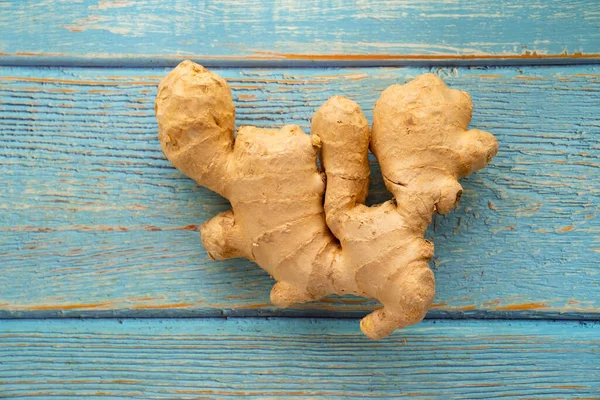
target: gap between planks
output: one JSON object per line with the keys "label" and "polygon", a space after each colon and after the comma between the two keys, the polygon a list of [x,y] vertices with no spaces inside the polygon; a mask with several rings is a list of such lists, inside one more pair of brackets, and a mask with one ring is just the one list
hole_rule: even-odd
{"label": "gap between planks", "polygon": [[23,67],[63,67],[112,68],[116,67],[131,68],[155,68],[159,67],[172,68],[182,61],[188,59],[210,68],[287,68],[376,67],[476,67],[586,65],[600,64],[600,54],[547,54],[543,55],[534,53],[517,55],[446,55],[356,54],[294,54],[276,53],[266,56],[254,56],[238,57],[234,56],[166,55],[98,56],[41,55],[34,53],[20,53],[14,54],[0,53],[0,66]]}
{"label": "gap between planks", "polygon": [[[43,319],[156,319],[171,318],[194,319],[287,318],[312,319],[316,318],[331,319],[360,319],[373,310],[370,306],[368,310],[328,311],[327,315],[323,315],[323,311],[320,307],[311,308],[311,304],[307,303],[304,308],[290,309],[278,309],[271,306],[252,309],[183,308],[179,307],[172,308],[167,304],[156,308],[144,309],[89,309],[94,305],[86,304],[87,309],[80,310],[66,306],[62,308],[53,306],[43,310],[0,309],[0,320],[9,320],[24,319],[28,320]],[[559,321],[600,321],[600,313],[594,310],[586,311],[571,311],[563,312],[554,310],[548,311],[527,310],[527,305],[523,305],[524,310],[512,311],[503,311],[479,309],[465,310],[432,309],[426,314],[425,320],[478,320],[501,321],[514,320]]]}

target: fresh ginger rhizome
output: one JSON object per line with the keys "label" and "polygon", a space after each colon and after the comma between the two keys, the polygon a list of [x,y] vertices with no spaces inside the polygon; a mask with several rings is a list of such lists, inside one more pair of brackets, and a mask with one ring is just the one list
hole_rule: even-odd
{"label": "fresh ginger rhizome", "polygon": [[[278,308],[316,300],[330,294],[350,294],[377,299],[384,306],[361,319],[361,330],[372,339],[383,338],[395,330],[422,321],[434,298],[434,276],[427,263],[433,257],[433,244],[423,237],[434,212],[446,214],[457,205],[463,191],[458,179],[486,166],[497,152],[498,143],[492,134],[476,129],[468,130],[472,111],[472,100],[466,92],[450,89],[435,75],[425,74],[404,85],[392,85],[384,91],[375,106],[372,129],[357,103],[340,96],[331,97],[312,117],[310,137],[296,125],[287,125],[278,130],[241,126],[234,137],[235,110],[229,86],[223,78],[190,61],[183,61],[160,83],[155,105],[162,151],[183,174],[231,201],[232,209],[214,217],[201,227],[201,239],[210,257],[219,260],[244,257],[258,264],[277,281],[271,292],[271,300]],[[379,162],[386,187],[394,196],[393,200],[371,207],[365,206],[370,174],[368,159],[369,148]],[[317,167],[317,155],[321,158],[322,172]]]}

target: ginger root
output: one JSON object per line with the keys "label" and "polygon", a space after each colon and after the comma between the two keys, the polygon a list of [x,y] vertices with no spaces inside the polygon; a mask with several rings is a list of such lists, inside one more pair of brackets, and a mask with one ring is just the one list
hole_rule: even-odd
{"label": "ginger root", "polygon": [[[279,307],[316,300],[333,293],[340,295],[350,294],[377,299],[383,306],[361,320],[361,330],[372,339],[384,338],[395,330],[422,321],[434,298],[434,276],[427,263],[433,257],[433,244],[422,238],[434,212],[446,213],[456,206],[463,191],[457,180],[486,166],[498,150],[497,140],[488,132],[467,129],[471,119],[472,103],[468,93],[448,88],[436,75],[425,74],[404,85],[393,85],[384,91],[375,106],[372,131],[359,106],[347,98],[334,96],[318,109],[312,119],[310,137],[296,125],[287,125],[278,130],[241,126],[234,139],[235,110],[229,87],[224,79],[191,61],[183,61],[160,83],[155,105],[162,150],[175,167],[198,183],[230,200],[232,209],[215,216],[201,227],[201,238],[209,256],[216,260],[244,257],[258,264],[277,281],[271,292],[271,302]],[[368,158],[369,148],[379,161],[386,186],[395,198],[382,204],[369,207],[365,205],[370,173]],[[316,156],[321,158],[322,171],[317,167]]]}

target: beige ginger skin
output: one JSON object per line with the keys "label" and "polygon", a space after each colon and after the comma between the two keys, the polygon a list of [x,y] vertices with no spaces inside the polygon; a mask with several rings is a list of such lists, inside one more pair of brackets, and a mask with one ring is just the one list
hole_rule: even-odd
{"label": "beige ginger skin", "polygon": [[[433,301],[435,289],[434,276],[427,263],[433,257],[433,244],[422,238],[434,212],[446,214],[457,205],[463,191],[458,179],[486,166],[498,150],[498,144],[492,134],[475,129],[467,131],[472,111],[471,97],[465,92],[450,89],[435,75],[425,74],[404,85],[393,85],[383,92],[374,109],[372,131],[358,104],[346,98],[335,95],[318,109],[312,119],[310,137],[296,125],[286,125],[278,130],[241,126],[234,137],[235,110],[229,86],[223,78],[190,61],[183,61],[160,83],[155,104],[162,150],[169,160],[184,174],[230,201],[232,209],[217,215],[201,227],[201,239],[210,257],[219,260],[244,257],[258,264],[277,281],[271,292],[271,302],[278,307],[317,300],[330,294],[350,294],[377,299],[383,306],[361,320],[361,330],[372,339],[383,338],[394,331],[422,320]],[[395,199],[370,207],[364,205],[369,182],[368,149],[377,157],[387,187]],[[321,158],[322,172],[317,167],[317,155]]]}

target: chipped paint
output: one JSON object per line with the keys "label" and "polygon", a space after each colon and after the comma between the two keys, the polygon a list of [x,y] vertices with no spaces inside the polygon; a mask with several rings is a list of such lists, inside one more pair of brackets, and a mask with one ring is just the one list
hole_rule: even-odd
{"label": "chipped paint", "polygon": [[562,227],[558,229],[557,228],[557,232],[559,232],[563,233],[572,231],[574,228],[573,224],[568,226]]}
{"label": "chipped paint", "polygon": [[516,311],[535,310],[539,309],[548,308],[548,303],[524,303],[522,304],[513,304],[502,306],[496,306],[491,308],[497,311]]}

